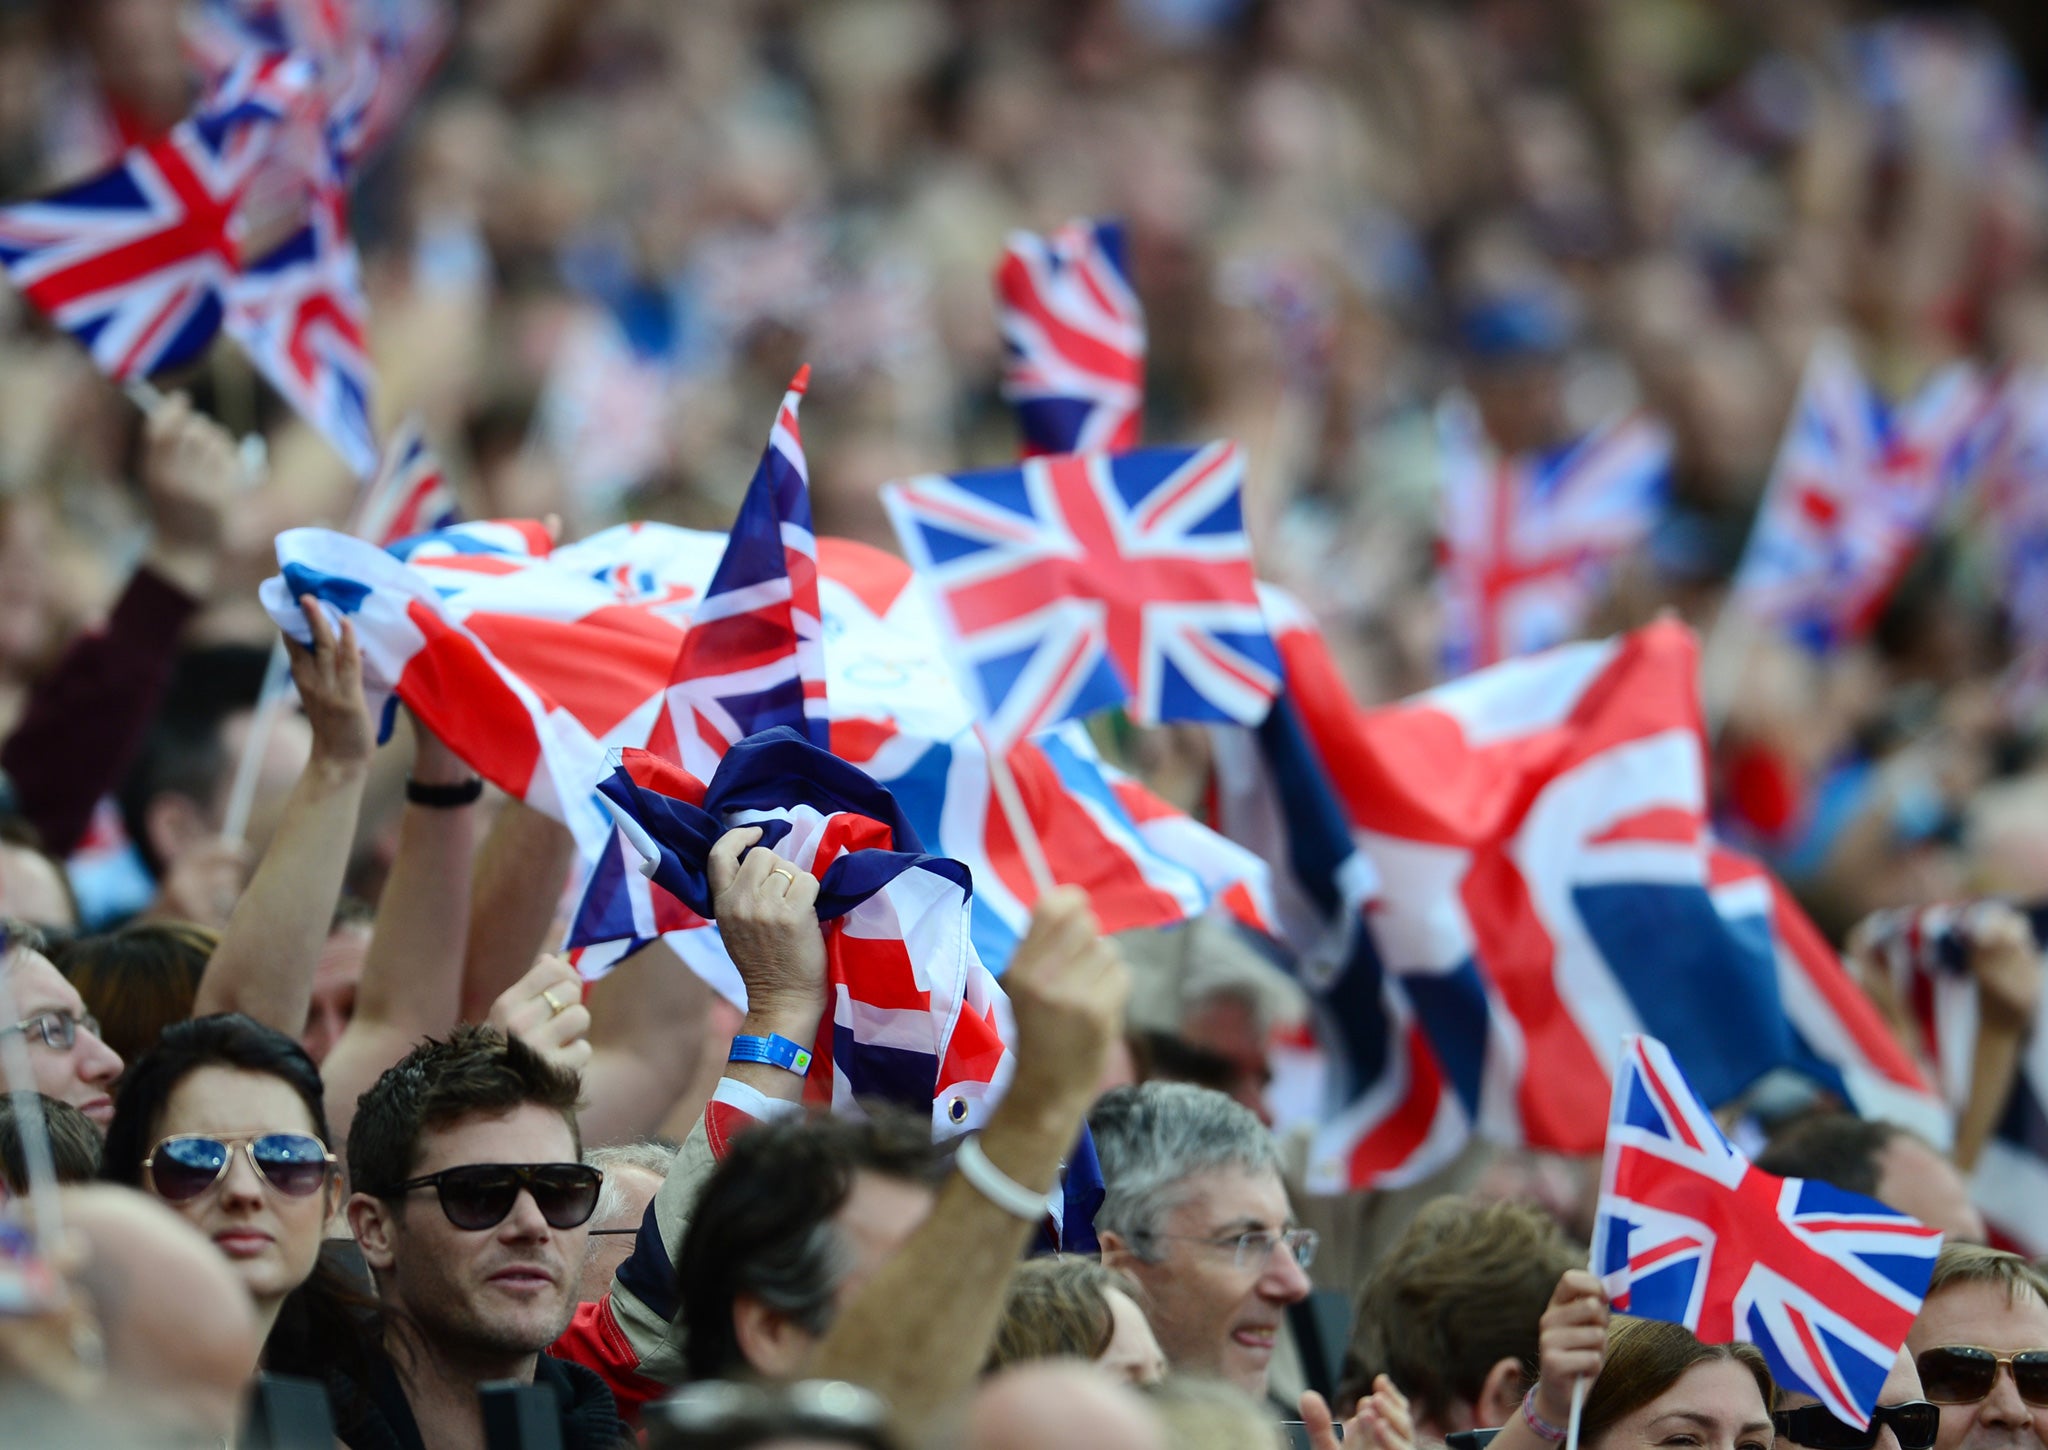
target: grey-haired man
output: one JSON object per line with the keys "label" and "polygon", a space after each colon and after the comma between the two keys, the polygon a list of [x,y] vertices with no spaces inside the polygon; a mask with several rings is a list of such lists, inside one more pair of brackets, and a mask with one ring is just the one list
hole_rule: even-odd
{"label": "grey-haired man", "polygon": [[1133,1274],[1143,1288],[1153,1329],[1173,1369],[1227,1379],[1257,1397],[1267,1394],[1268,1370],[1288,1306],[1308,1296],[1315,1235],[1297,1226],[1281,1174],[1277,1145],[1254,1113],[1221,1092],[1186,1084],[1156,1081],[1105,1093],[1089,1117],[1108,1195],[1095,1220],[1106,1264]]}

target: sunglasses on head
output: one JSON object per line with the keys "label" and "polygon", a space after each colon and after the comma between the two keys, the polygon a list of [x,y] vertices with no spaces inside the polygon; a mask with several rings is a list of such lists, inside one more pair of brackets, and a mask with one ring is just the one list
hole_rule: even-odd
{"label": "sunglasses on head", "polygon": [[1773,1414],[1773,1423],[1779,1435],[1807,1450],[1872,1450],[1883,1426],[1890,1425],[1902,1450],[1932,1450],[1940,1422],[1939,1407],[1926,1401],[1912,1401],[1896,1405],[1875,1407],[1868,1427],[1861,1430],[1836,1418],[1824,1406],[1814,1405]]}
{"label": "sunglasses on head", "polygon": [[1972,1346],[1940,1346],[1923,1351],[1917,1358],[1925,1398],[1938,1404],[1963,1404],[1979,1402],[1992,1392],[2000,1365],[2009,1367],[2020,1399],[2033,1406],[2048,1406],[2048,1349],[2032,1349],[2001,1355],[1987,1348]]}
{"label": "sunglasses on head", "polygon": [[320,1190],[327,1182],[337,1160],[319,1139],[308,1134],[280,1132],[239,1139],[223,1139],[201,1135],[178,1135],[159,1142],[142,1164],[155,1195],[172,1204],[192,1200],[207,1192],[225,1177],[238,1147],[247,1154],[253,1167],[270,1186],[289,1197],[306,1197]]}
{"label": "sunglasses on head", "polygon": [[530,1194],[545,1221],[554,1229],[569,1229],[585,1224],[595,1209],[603,1175],[599,1170],[577,1163],[479,1164],[460,1166],[403,1182],[381,1196],[394,1199],[422,1187],[435,1187],[443,1214],[451,1225],[468,1232],[493,1229],[510,1214],[522,1189]]}

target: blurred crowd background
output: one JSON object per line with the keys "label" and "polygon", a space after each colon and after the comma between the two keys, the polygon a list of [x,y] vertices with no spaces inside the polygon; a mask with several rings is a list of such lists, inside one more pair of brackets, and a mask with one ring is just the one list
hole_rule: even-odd
{"label": "blurred crowd background", "polygon": [[[1663,417],[1678,439],[1673,504],[1593,625],[1601,633],[1672,607],[1705,628],[1736,560],[1815,337],[1846,328],[1868,373],[1896,396],[1958,356],[1997,366],[2048,364],[2048,139],[2035,98],[2048,89],[2048,15],[2026,0],[1985,7],[1722,0],[480,0],[460,6],[447,57],[414,112],[355,192],[384,422],[416,409],[475,517],[561,515],[567,537],[625,517],[724,528],[754,466],[764,422],[797,362],[816,370],[804,422],[819,529],[894,546],[875,493],[887,479],[1015,457],[988,275],[1009,230],[1121,215],[1150,329],[1147,441],[1236,437],[1251,449],[1250,519],[1261,571],[1310,603],[1367,704],[1436,680],[1437,403],[1462,386],[1503,451],[1547,447],[1634,405]],[[1870,909],[1988,892],[2048,896],[2048,774],[2038,721],[2000,707],[2009,636],[1980,516],[1964,510],[1925,549],[1869,640],[1821,659],[1760,643],[1717,749],[1725,830],[1768,855],[1835,935]],[[52,654],[107,610],[143,542],[135,409],[11,293],[0,297],[0,736]],[[177,0],[0,3],[0,198],[83,176],[191,105]],[[268,642],[255,594],[278,529],[344,517],[355,482],[224,341],[182,385],[231,429],[266,437],[271,475],[235,513],[230,563],[192,638]],[[1173,795],[1186,741],[1139,741],[1138,762]]]}

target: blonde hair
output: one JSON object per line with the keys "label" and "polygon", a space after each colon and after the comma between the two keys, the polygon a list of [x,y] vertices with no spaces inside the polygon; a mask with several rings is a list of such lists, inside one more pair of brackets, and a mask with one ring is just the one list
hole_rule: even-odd
{"label": "blonde hair", "polygon": [[2048,1279],[2029,1261],[2013,1253],[1975,1244],[1950,1244],[1943,1247],[1938,1256],[1927,1291],[1928,1299],[1950,1286],[1975,1283],[1987,1283],[2002,1288],[2009,1300],[2016,1301],[2029,1292],[2044,1305],[2048,1305]]}
{"label": "blonde hair", "polygon": [[1240,1389],[1224,1381],[1186,1375],[1170,1375],[1145,1390],[1164,1429],[1164,1443],[1178,1450],[1286,1450],[1279,1425],[1262,1405]]}
{"label": "blonde hair", "polygon": [[1033,1259],[1016,1266],[1007,1286],[1004,1307],[983,1372],[990,1373],[1021,1362],[1062,1357],[1096,1360],[1107,1350],[1114,1333],[1114,1316],[1108,1295],[1115,1290],[1137,1298],[1135,1283],[1126,1275],[1083,1256]]}

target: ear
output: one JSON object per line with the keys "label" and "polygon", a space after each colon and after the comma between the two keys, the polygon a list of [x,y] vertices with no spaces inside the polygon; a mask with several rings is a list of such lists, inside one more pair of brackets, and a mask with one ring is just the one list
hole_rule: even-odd
{"label": "ear", "polygon": [[1530,1386],[1519,1359],[1509,1356],[1497,1360],[1488,1371],[1474,1407],[1475,1423],[1482,1427],[1496,1427],[1508,1425]]}
{"label": "ear", "polygon": [[1113,1231],[1102,1231],[1098,1234],[1101,1262],[1105,1267],[1114,1268],[1125,1267],[1135,1261],[1137,1257],[1124,1237]]}
{"label": "ear", "polygon": [[395,1215],[392,1205],[369,1194],[357,1193],[351,1195],[345,1206],[347,1222],[366,1264],[375,1272],[388,1272],[395,1262]]}
{"label": "ear", "polygon": [[210,831],[201,807],[193,798],[180,792],[166,791],[154,796],[144,809],[143,825],[151,850],[167,867],[194,843],[208,836]]}
{"label": "ear", "polygon": [[817,1341],[808,1331],[751,1295],[741,1294],[733,1301],[734,1336],[744,1360],[757,1375],[772,1383],[800,1380]]}

